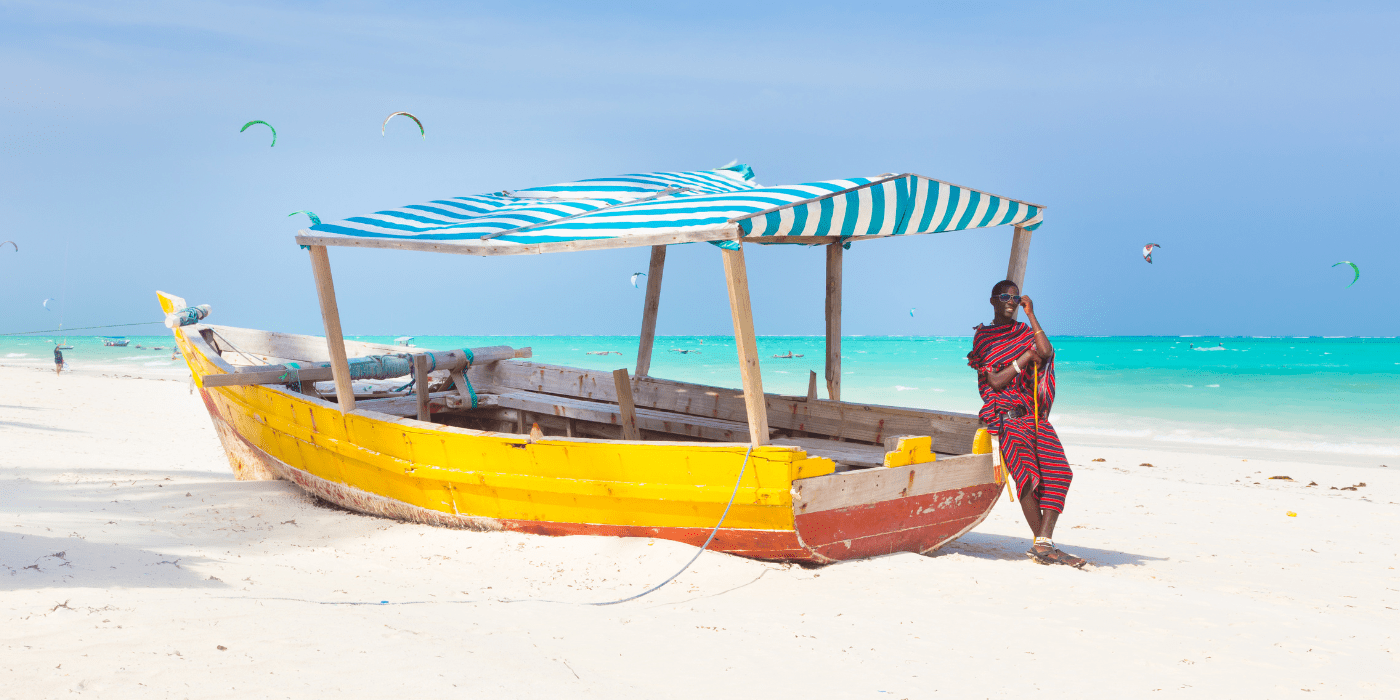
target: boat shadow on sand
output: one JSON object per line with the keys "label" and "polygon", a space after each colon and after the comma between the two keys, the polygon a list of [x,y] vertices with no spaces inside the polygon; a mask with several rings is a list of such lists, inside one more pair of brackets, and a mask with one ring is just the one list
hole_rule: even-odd
{"label": "boat shadow on sand", "polygon": [[[1032,538],[972,532],[928,555],[935,558],[952,554],[958,554],[988,560],[1007,560],[1024,561],[1028,558],[1025,553],[1032,544]],[[1077,546],[1070,543],[1063,543],[1065,550],[1088,560],[1093,566],[1103,568],[1115,568],[1121,566],[1141,566],[1153,561],[1163,561],[1167,558],[1097,548]]]}
{"label": "boat shadow on sand", "polygon": [[89,542],[79,538],[0,532],[0,591],[55,588],[226,588],[226,584],[186,567],[209,563],[205,558],[170,555],[120,544]]}

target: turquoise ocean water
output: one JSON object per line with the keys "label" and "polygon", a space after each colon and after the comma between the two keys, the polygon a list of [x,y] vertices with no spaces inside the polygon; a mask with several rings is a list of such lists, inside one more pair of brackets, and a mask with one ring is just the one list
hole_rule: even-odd
{"label": "turquoise ocean water", "polygon": [[[1400,460],[1400,338],[1071,337],[1054,337],[1059,392],[1052,421],[1068,443],[1135,446],[1235,454],[1302,451],[1310,458],[1367,466]],[[849,337],[843,341],[843,398],[849,401],[973,412],[979,407],[974,375],[964,361],[972,340],[968,337]],[[533,348],[535,361],[604,370],[634,367],[638,338],[621,336],[517,336],[422,337],[412,341],[420,347],[439,349],[503,344]],[[670,336],[657,338],[651,375],[722,386],[740,385],[733,338],[720,336]],[[183,362],[171,360],[169,336],[132,337],[133,347],[105,348],[96,337],[70,337],[66,358],[77,371],[147,377],[186,378]],[[781,336],[759,338],[765,391],[805,395],[809,371],[816,371],[824,397],[822,337]],[[0,337],[0,364],[52,367],[52,345],[49,338]],[[391,337],[363,336],[361,340],[391,343]],[[770,356],[790,352],[804,356],[777,360]]]}

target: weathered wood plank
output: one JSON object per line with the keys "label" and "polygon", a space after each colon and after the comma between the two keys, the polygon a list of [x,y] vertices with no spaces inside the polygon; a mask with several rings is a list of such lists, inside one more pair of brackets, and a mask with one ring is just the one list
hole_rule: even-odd
{"label": "weathered wood plank", "polygon": [[[507,392],[479,395],[479,408],[505,408],[579,421],[572,429],[583,429],[588,422],[622,427],[621,406],[601,402],[546,395],[523,391],[505,391]],[[748,442],[749,436],[744,423],[720,420],[649,409],[636,409],[635,422],[640,435],[636,438],[629,438],[619,435],[611,436],[615,439],[641,439],[640,432],[644,431],[726,442]],[[453,395],[445,398],[448,408],[461,407],[461,399]]]}
{"label": "weathered wood plank", "polygon": [[625,440],[640,440],[641,438],[637,423],[636,407],[633,398],[630,378],[626,369],[618,369],[613,372],[616,393],[620,410],[620,420]]}
{"label": "weathered wood plank", "polygon": [[741,246],[738,250],[721,250],[732,314],[744,393],[747,421],[754,445],[764,445],[768,443],[768,416],[765,408],[760,369],[744,255]]}
{"label": "weathered wood plank", "polygon": [[825,457],[844,464],[867,467],[882,467],[886,451],[883,447],[851,442],[838,442],[821,438],[803,437],[778,437],[773,440],[774,445],[798,447],[806,451],[809,457]]}
{"label": "weathered wood plank", "polygon": [[[216,335],[216,340],[223,339],[218,348],[221,354],[235,358],[241,358],[240,351],[257,359],[275,358],[303,362],[330,362],[330,354],[324,337],[282,333],[217,325],[203,326]],[[346,340],[344,344],[348,354],[352,356],[399,353],[404,351],[404,347]]]}
{"label": "weathered wood plank", "polygon": [[[373,399],[361,399],[357,401],[357,408],[405,418],[415,418],[418,414],[418,397],[413,395]],[[449,410],[448,397],[456,398],[458,394],[454,391],[449,392],[432,392],[428,394],[428,405],[429,415]]]}
{"label": "weathered wood plank", "polygon": [[[769,394],[765,400],[771,428],[800,431],[867,442],[882,442],[885,436],[902,434],[931,435],[937,452],[963,454],[971,452],[973,436],[980,424],[976,415],[941,411],[826,401],[803,401]],[[480,386],[498,386],[616,403],[616,392],[609,373],[562,366],[516,361],[503,361],[472,370],[471,379]],[[634,399],[637,406],[735,421],[746,421],[747,409],[740,392],[736,389],[685,383],[651,377],[639,377],[634,380]]]}
{"label": "weathered wood plank", "polygon": [[817,376],[815,371],[810,371],[808,391],[806,397],[806,401],[813,402],[820,400],[817,392]]}
{"label": "weathered wood plank", "polygon": [[355,401],[333,283],[327,249],[323,246],[311,246],[309,250],[312,264],[314,278],[320,304],[333,377],[337,390],[337,400],[342,414],[355,410]]}
{"label": "weathered wood plank", "polygon": [[636,369],[637,377],[648,376],[652,358],[662,279],[667,248],[665,245],[652,247],[647,283],[646,293]]}
{"label": "weathered wood plank", "polygon": [[[212,387],[225,386],[239,386],[286,383],[290,381],[313,382],[333,379],[333,367],[319,367],[291,368],[281,364],[247,367],[236,373],[220,375],[209,375],[204,378],[204,385]],[[474,356],[473,364],[479,364],[530,356],[532,349],[526,348],[518,350],[507,346],[490,346],[471,350]],[[428,362],[437,368],[456,371],[466,364],[466,354],[459,350],[444,351],[430,351],[422,354]]]}
{"label": "weathered wood plank", "polygon": [[853,471],[794,480],[794,509],[803,514],[967,488],[993,482],[991,454],[977,454],[940,459],[935,462],[898,467]]}

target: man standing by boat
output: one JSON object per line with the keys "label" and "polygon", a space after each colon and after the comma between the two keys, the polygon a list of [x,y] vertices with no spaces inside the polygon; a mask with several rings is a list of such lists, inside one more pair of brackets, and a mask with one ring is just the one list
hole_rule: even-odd
{"label": "man standing by boat", "polygon": [[[1055,390],[1052,346],[1036,318],[1031,299],[1021,294],[1016,283],[1006,279],[993,286],[991,301],[994,311],[993,323],[976,327],[973,350],[968,355],[969,365],[978,372],[978,389],[984,403],[979,415],[986,428],[999,437],[1002,460],[1015,481],[1024,514],[1036,540],[1027,554],[1041,564],[1064,564],[1081,568],[1086,561],[1055,548],[1052,536],[1059,515],[1062,511],[1072,476],[1061,442],[1047,419]],[[1015,320],[1018,308],[1024,308],[1030,324]]]}

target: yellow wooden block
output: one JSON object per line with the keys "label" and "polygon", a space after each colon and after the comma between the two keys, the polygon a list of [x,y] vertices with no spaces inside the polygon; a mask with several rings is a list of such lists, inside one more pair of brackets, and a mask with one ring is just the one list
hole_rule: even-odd
{"label": "yellow wooden block", "polygon": [[798,479],[831,474],[835,472],[835,464],[833,460],[821,457],[811,457],[792,462],[791,479]]}
{"label": "yellow wooden block", "polygon": [[886,453],[884,459],[884,467],[896,467],[934,462],[937,458],[932,449],[932,438],[928,436],[917,436],[915,437],[901,437],[895,450]]}
{"label": "yellow wooden block", "polygon": [[974,436],[972,451],[973,454],[990,454],[993,450],[990,433],[984,428],[978,428]]}

